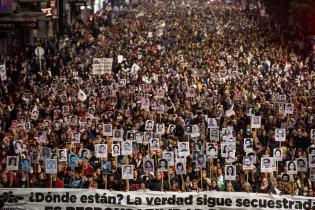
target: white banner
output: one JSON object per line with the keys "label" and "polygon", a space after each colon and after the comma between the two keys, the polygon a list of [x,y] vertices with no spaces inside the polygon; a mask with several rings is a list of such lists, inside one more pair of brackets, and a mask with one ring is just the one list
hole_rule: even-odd
{"label": "white banner", "polygon": [[229,192],[211,192],[175,193],[177,192],[136,191],[126,192],[90,189],[52,189],[48,188],[38,189],[30,189],[18,188],[10,189],[2,188],[0,191],[0,209],[49,210],[144,210],[153,210],[157,209],[170,210],[207,210],[214,209],[218,210],[237,209],[255,209],[259,210],[282,209],[315,209],[315,198],[311,197],[289,196],[283,196],[264,194],[249,193]]}
{"label": "white banner", "polygon": [[106,74],[111,74],[112,68],[113,58],[94,58],[93,60],[92,69],[93,67],[92,74],[97,75],[102,75],[108,73]]}
{"label": "white banner", "polygon": [[3,65],[0,65],[0,75],[1,81],[3,81],[7,80],[6,68],[5,64],[1,64]]}

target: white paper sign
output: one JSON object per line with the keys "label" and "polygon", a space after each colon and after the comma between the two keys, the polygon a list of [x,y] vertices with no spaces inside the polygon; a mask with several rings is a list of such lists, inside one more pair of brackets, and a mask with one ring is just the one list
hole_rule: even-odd
{"label": "white paper sign", "polygon": [[141,69],[139,65],[135,63],[134,63],[131,68],[131,73],[134,74],[136,73]]}
{"label": "white paper sign", "polygon": [[57,172],[57,159],[46,159],[45,162],[45,172],[48,174],[56,174]]}
{"label": "white paper sign", "polygon": [[123,55],[119,55],[118,54],[117,59],[118,64],[122,63],[124,58],[123,59]]}
{"label": "white paper sign", "polygon": [[94,58],[92,67],[93,69],[92,74],[97,75],[102,75],[108,73],[106,74],[111,74],[112,68],[113,58]]}
{"label": "white paper sign", "polygon": [[87,99],[87,95],[85,94],[83,90],[80,89],[78,93],[78,99],[83,102]]}
{"label": "white paper sign", "polygon": [[5,64],[1,65],[0,66],[0,76],[2,81],[7,80],[6,68]]}

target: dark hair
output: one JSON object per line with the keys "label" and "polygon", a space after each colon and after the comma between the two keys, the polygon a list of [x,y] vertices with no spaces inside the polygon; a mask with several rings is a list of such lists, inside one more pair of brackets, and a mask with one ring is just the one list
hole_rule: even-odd
{"label": "dark hair", "polygon": [[[235,172],[234,171],[234,170],[232,166],[228,166],[227,169],[227,175],[230,168],[231,168],[232,172]],[[230,175],[235,174],[233,173]]]}

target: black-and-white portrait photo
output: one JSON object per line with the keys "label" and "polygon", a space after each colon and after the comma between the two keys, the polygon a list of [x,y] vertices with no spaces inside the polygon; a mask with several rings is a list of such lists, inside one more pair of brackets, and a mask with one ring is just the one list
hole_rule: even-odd
{"label": "black-and-white portrait photo", "polygon": [[286,131],[287,130],[283,129],[276,128],[275,131],[275,141],[285,141],[286,139]]}
{"label": "black-and-white portrait photo", "polygon": [[287,161],[286,163],[287,169],[287,173],[290,174],[297,174],[297,162],[295,161]]}
{"label": "black-and-white portrait photo", "polygon": [[9,171],[15,171],[19,170],[19,157],[17,156],[7,156],[6,165],[6,170]]}
{"label": "black-and-white portrait photo", "polygon": [[132,142],[130,141],[123,141],[125,142],[121,142],[121,154],[124,155],[132,155]]}
{"label": "black-and-white portrait photo", "polygon": [[158,167],[159,171],[163,172],[167,172],[168,170],[168,161],[165,159],[161,158],[161,160],[160,158],[158,162],[159,166]]}
{"label": "black-and-white portrait photo", "polygon": [[131,179],[135,178],[133,176],[134,165],[123,165],[121,166],[122,170],[121,169],[122,173],[122,179]]}
{"label": "black-and-white portrait photo", "polygon": [[88,149],[84,148],[83,148],[79,150],[79,158],[84,162],[88,162],[90,158],[90,151]]}
{"label": "black-and-white portrait photo", "polygon": [[101,162],[101,166],[102,174],[105,175],[111,175],[112,171],[112,165],[111,161],[103,161]]}
{"label": "black-and-white portrait photo", "polygon": [[273,163],[274,159],[270,157],[262,157],[261,160],[261,172],[273,172],[273,165],[274,165]]}
{"label": "black-and-white portrait photo", "polygon": [[120,144],[113,144],[112,147],[112,156],[119,156],[120,154]]}
{"label": "black-and-white portrait photo", "polygon": [[228,180],[236,180],[236,166],[234,165],[225,165],[225,179]]}
{"label": "black-and-white portrait photo", "polygon": [[159,150],[160,148],[160,143],[158,138],[151,138],[150,141],[150,150]]}
{"label": "black-and-white portrait photo", "polygon": [[174,153],[171,151],[164,151],[162,154],[163,160],[164,158],[167,162],[169,167],[170,166],[174,166]]}
{"label": "black-and-white portrait photo", "polygon": [[[63,162],[67,162],[67,149],[59,149],[58,152],[58,161]],[[52,157],[51,159],[53,159]]]}
{"label": "black-and-white portrait photo", "polygon": [[183,161],[177,160],[175,164],[175,168],[176,172],[177,175],[186,174],[186,163]]}
{"label": "black-and-white portrait photo", "polygon": [[155,168],[154,167],[154,160],[152,159],[144,159],[143,162],[143,168],[144,172],[154,172]]}
{"label": "black-and-white portrait photo", "polygon": [[305,158],[297,158],[295,159],[297,163],[297,171],[300,172],[307,172],[308,170],[307,159]]}
{"label": "black-and-white portrait photo", "polygon": [[256,127],[256,129],[261,128],[261,116],[252,116],[251,119],[251,128],[255,129]]}
{"label": "black-and-white portrait photo", "polygon": [[277,161],[282,161],[282,156],[283,152],[282,149],[278,148],[275,148],[273,151],[273,156],[276,162]]}
{"label": "black-and-white portrait photo", "polygon": [[249,170],[253,169],[253,164],[252,157],[250,156],[244,156],[243,159],[243,169],[245,170]]}
{"label": "black-and-white portrait photo", "polygon": [[253,139],[251,138],[244,138],[244,150],[248,152],[251,152],[253,149]]}
{"label": "black-and-white portrait photo", "polygon": [[95,144],[95,156],[98,158],[107,158],[107,153],[108,155],[107,149],[107,145],[105,144]]}
{"label": "black-and-white portrait photo", "polygon": [[183,156],[187,156],[190,155],[189,144],[189,142],[178,142],[179,155]]}
{"label": "black-and-white portrait photo", "polygon": [[154,125],[154,121],[152,120],[147,120],[145,126],[145,130],[149,131],[153,131]]}

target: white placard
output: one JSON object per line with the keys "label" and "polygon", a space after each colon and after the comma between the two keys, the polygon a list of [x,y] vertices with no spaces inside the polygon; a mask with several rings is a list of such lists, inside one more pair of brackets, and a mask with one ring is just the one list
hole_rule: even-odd
{"label": "white placard", "polygon": [[111,74],[112,68],[113,58],[94,58],[93,60],[92,69],[93,67],[92,74],[95,75],[102,75],[108,73],[106,74]]}
{"label": "white placard", "polygon": [[119,55],[118,54],[117,59],[118,64],[122,63],[124,59],[123,55]]}
{"label": "white placard", "polygon": [[6,68],[5,64],[1,65],[0,66],[0,75],[1,81],[3,81],[7,80]]}
{"label": "white placard", "polygon": [[45,172],[48,174],[56,174],[57,172],[57,159],[46,159],[45,162]]}

